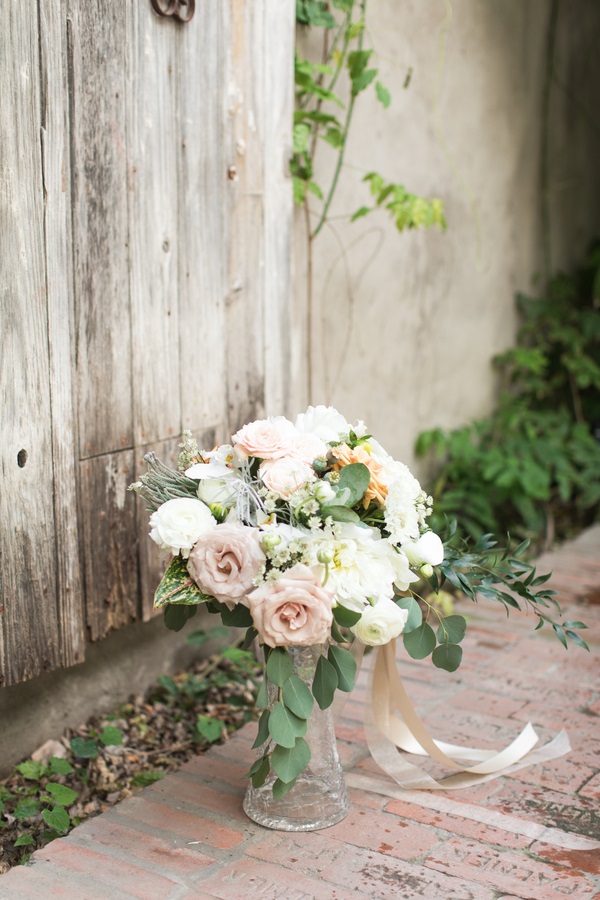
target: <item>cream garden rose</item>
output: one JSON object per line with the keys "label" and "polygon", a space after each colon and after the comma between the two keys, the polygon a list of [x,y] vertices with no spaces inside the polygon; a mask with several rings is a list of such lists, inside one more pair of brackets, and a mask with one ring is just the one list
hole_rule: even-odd
{"label": "cream garden rose", "polygon": [[244,426],[233,436],[234,452],[239,459],[245,459],[251,456],[261,459],[276,459],[289,455],[297,432],[292,422],[282,416],[278,416],[252,422]]}
{"label": "cream garden rose", "polygon": [[296,491],[308,483],[315,480],[316,476],[311,466],[300,459],[288,457],[277,459],[269,460],[262,463],[259,469],[259,476],[266,487],[282,499],[287,499]]}
{"label": "cream garden rose", "polygon": [[328,640],[333,617],[332,610],[334,594],[321,586],[321,574],[317,569],[298,563],[284,573],[274,582],[268,582],[254,590],[248,597],[248,603],[260,641],[271,647],[292,645],[307,646],[324,643]]}
{"label": "cream garden rose", "polygon": [[370,646],[378,646],[386,644],[391,640],[399,636],[404,629],[408,618],[408,611],[400,608],[394,601],[386,597],[382,597],[372,606],[365,607],[360,619],[351,629],[358,639],[363,643]]}
{"label": "cream garden rose", "polygon": [[214,528],[217,524],[208,507],[202,502],[193,498],[182,497],[169,500],[164,503],[151,515],[150,520],[151,529],[150,536],[162,550],[169,552],[175,556],[181,553],[183,558],[188,558],[192,548],[201,536]]}
{"label": "cream garden rose", "polygon": [[247,604],[245,597],[253,587],[255,579],[264,565],[265,557],[259,542],[259,534],[256,529],[235,523],[226,523],[217,526],[197,542],[189,556],[188,571],[202,592],[213,597],[231,608],[238,603]]}

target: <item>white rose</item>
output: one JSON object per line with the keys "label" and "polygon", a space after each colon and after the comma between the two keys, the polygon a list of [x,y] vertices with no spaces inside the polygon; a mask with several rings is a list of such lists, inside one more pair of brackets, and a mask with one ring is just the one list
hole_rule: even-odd
{"label": "white rose", "polygon": [[217,524],[209,509],[202,501],[191,498],[176,498],[165,502],[150,517],[151,532],[150,537],[158,544],[160,548],[176,556],[180,553],[183,557],[187,559],[193,546],[203,534],[213,529]]}
{"label": "white rose", "polygon": [[406,624],[408,617],[408,611],[400,608],[393,600],[384,597],[379,599],[375,605],[366,607],[362,614],[360,619],[351,629],[356,636],[361,642],[370,646],[379,646],[387,643],[401,634]]}
{"label": "white rose", "polygon": [[287,499],[300,488],[309,482],[315,480],[315,474],[311,466],[299,459],[291,457],[265,461],[260,466],[258,474],[263,483],[269,490],[283,499]]}
{"label": "white rose", "polygon": [[298,431],[313,433],[326,442],[335,441],[339,439],[340,434],[348,434],[350,427],[347,421],[335,408],[318,405],[317,407],[309,406],[305,413],[298,415],[295,424]]}
{"label": "white rose", "polygon": [[405,540],[402,544],[402,550],[411,565],[418,567],[427,564],[434,566],[438,565],[444,560],[444,549],[443,544],[439,536],[432,531],[427,531],[416,541]]}

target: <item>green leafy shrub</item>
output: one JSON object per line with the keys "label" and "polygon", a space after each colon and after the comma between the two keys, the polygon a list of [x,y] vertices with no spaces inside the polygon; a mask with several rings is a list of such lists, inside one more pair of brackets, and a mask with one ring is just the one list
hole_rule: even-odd
{"label": "green leafy shrub", "polygon": [[[522,320],[515,347],[494,359],[502,380],[498,406],[489,416],[446,433],[438,428],[420,433],[415,450],[420,457],[432,452],[441,460],[432,489],[437,517],[459,518],[468,532],[476,538],[489,531],[510,533],[533,540],[537,548],[567,536],[594,521],[600,507],[600,243],[594,243],[583,265],[569,275],[560,274],[551,280],[544,295],[535,299],[519,294],[517,301]],[[439,521],[431,524],[436,531],[440,526]]]}

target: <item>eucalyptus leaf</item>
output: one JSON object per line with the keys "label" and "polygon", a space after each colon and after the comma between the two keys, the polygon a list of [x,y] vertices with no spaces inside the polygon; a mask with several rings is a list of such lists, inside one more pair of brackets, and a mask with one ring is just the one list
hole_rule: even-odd
{"label": "eucalyptus leaf", "polygon": [[338,679],[338,688],[344,692],[351,692],[354,687],[357,668],[355,659],[350,651],[339,646],[331,645],[328,652],[328,660],[334,667],[337,673]]}
{"label": "eucalyptus leaf", "polygon": [[339,473],[339,479],[336,486],[339,490],[349,490],[349,497],[345,504],[349,507],[353,507],[361,501],[369,485],[371,477],[369,470],[363,463],[352,463],[342,467]]}
{"label": "eucalyptus leaf", "polygon": [[409,615],[403,631],[406,634],[413,631],[422,624],[422,610],[417,600],[411,596],[406,597],[396,597],[395,602],[397,606],[408,611]]}
{"label": "eucalyptus leaf", "polygon": [[350,509],[344,506],[330,505],[325,505],[321,507],[321,515],[324,519],[330,517],[335,521],[359,524],[361,520],[357,513]]}
{"label": "eucalyptus leaf", "polygon": [[258,709],[265,709],[268,705],[268,694],[266,682],[267,681],[263,680],[259,688],[255,704]]}
{"label": "eucalyptus leaf", "polygon": [[459,615],[451,615],[445,617],[440,624],[437,631],[437,639],[440,644],[444,643],[459,644],[465,636],[467,624],[465,618]]}
{"label": "eucalyptus leaf", "polygon": [[433,650],[432,657],[432,661],[435,666],[450,672],[455,671],[460,665],[462,658],[462,649],[459,645],[450,643],[442,643]]}
{"label": "eucalyptus leaf", "polygon": [[273,784],[272,791],[274,799],[279,799],[286,795],[296,784],[296,778],[292,779],[289,783],[287,783],[278,778]]}
{"label": "eucalyptus leaf", "polygon": [[182,605],[171,603],[164,605],[164,622],[166,627],[170,630],[177,632],[183,628],[189,619],[196,615],[197,609],[197,605]]}
{"label": "eucalyptus leaf", "polygon": [[311,755],[310,748],[303,738],[299,736],[292,748],[286,748],[278,745],[274,750],[271,757],[271,764],[274,771],[281,781],[289,784],[304,770],[310,761]]}
{"label": "eucalyptus leaf", "polygon": [[359,621],[361,617],[361,613],[355,611],[338,604],[333,609],[333,615],[336,622],[343,627],[351,627]]}
{"label": "eucalyptus leaf", "polygon": [[419,627],[408,633],[403,633],[403,640],[404,646],[408,654],[414,659],[422,659],[430,655],[436,646],[436,639],[434,631],[427,623],[423,622]]}
{"label": "eucalyptus leaf", "polygon": [[268,731],[270,736],[276,744],[289,749],[295,745],[296,738],[303,736],[306,732],[307,728],[307,724],[306,720],[298,717],[288,710],[282,702],[278,701],[272,708],[268,723]]}
{"label": "eucalyptus leaf", "polygon": [[312,693],[320,708],[325,709],[329,707],[333,700],[335,692],[338,686],[338,676],[336,668],[324,656],[320,656],[317,664],[312,686]]}
{"label": "eucalyptus leaf", "polygon": [[305,683],[299,676],[292,674],[285,682],[282,689],[283,701],[286,707],[293,713],[300,718],[308,719],[312,710],[314,703],[314,698],[310,690]]}
{"label": "eucalyptus leaf", "polygon": [[286,649],[282,647],[276,647],[270,654],[267,663],[266,669],[267,677],[271,682],[279,687],[283,686],[288,677],[292,674],[293,668],[290,656]]}
{"label": "eucalyptus leaf", "polygon": [[256,749],[264,744],[268,740],[269,736],[268,723],[270,715],[270,711],[265,709],[259,719],[257,736],[252,746],[252,749]]}

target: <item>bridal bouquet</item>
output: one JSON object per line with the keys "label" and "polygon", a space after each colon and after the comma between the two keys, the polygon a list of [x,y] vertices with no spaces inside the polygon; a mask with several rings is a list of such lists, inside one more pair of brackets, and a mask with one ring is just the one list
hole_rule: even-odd
{"label": "bridal bouquet", "polygon": [[[155,607],[164,607],[166,625],[178,631],[202,604],[221,617],[225,625],[247,628],[245,647],[257,638],[264,650],[268,678],[279,687],[279,700],[270,710],[264,697],[257,744],[268,748],[249,772],[255,788],[264,782],[272,768],[278,776],[273,791],[283,796],[307,764],[306,726],[314,701],[323,709],[330,705],[337,690],[352,691],[356,666],[349,646],[354,642],[381,647],[401,635],[406,652],[417,660],[429,656],[437,667],[453,672],[460,664],[467,621],[461,615],[444,615],[431,598],[447,582],[474,600],[480,595],[512,607],[529,606],[538,617],[538,627],[548,621],[561,641],[584,643],[573,629],[584,626],[577,622],[556,623],[547,611],[557,605],[552,592],[542,587],[549,575],[536,576],[535,569],[520,558],[527,545],[499,550],[488,534],[470,549],[451,540],[446,544],[427,526],[433,504],[407,466],[391,457],[360,421],[350,424],[332,407],[310,407],[293,422],[281,416],[250,422],[234,434],[230,442],[209,450],[200,449],[190,434],[185,432],[176,473],[148,454],[149,472],[130,487],[144,498],[150,511],[151,537],[172,560],[155,594]],[[293,673],[287,648],[294,646],[325,645],[310,687]]]}

